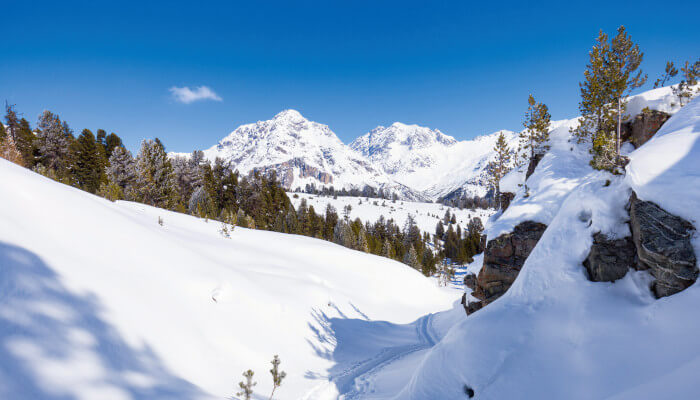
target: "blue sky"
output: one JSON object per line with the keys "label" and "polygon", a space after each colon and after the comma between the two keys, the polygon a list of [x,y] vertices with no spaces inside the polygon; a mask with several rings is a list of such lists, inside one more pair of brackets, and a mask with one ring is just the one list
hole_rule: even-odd
{"label": "blue sky", "polygon": [[[61,2],[19,1],[3,5],[3,20],[0,24],[0,98],[14,104],[33,124],[43,108],[56,112],[76,130],[101,128],[118,133],[133,151],[142,138],[159,137],[172,152],[208,148],[240,124],[271,118],[282,109],[295,108],[308,118],[329,125],[346,143],[376,126],[399,121],[431,126],[462,140],[500,129],[519,129],[528,93],[549,105],[555,120],[577,115],[578,87],[589,51],[600,28],[611,33],[622,23],[645,53],[643,68],[654,81],[668,59],[679,62],[700,57],[700,29],[691,21],[683,22],[685,14],[697,8],[696,2],[557,2],[467,2],[311,1],[181,2],[109,1]],[[183,103],[176,100],[169,88],[207,86],[220,98]]]}

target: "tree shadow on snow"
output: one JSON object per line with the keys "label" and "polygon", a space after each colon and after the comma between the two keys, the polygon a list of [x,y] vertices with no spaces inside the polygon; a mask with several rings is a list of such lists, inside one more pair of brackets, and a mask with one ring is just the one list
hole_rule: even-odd
{"label": "tree shadow on snow", "polygon": [[0,242],[0,399],[39,399],[56,400],[91,399],[187,399],[204,397],[203,393],[193,385],[169,373],[149,347],[134,348],[125,342],[115,328],[101,318],[101,309],[94,295],[72,293],[63,284],[58,275],[35,254],[23,248]]}

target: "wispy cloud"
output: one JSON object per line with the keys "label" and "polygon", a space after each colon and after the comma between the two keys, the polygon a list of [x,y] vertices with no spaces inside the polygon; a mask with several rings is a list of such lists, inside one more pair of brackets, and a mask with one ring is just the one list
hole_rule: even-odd
{"label": "wispy cloud", "polygon": [[169,90],[176,101],[186,104],[198,101],[207,100],[222,101],[222,98],[217,95],[212,89],[207,86],[201,86],[191,89],[187,86],[183,87],[172,86]]}

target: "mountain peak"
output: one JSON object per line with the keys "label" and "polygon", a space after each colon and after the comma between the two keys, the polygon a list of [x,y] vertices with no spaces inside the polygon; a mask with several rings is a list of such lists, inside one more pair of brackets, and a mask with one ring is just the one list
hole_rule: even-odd
{"label": "mountain peak", "polygon": [[307,121],[297,110],[291,109],[286,109],[276,114],[273,119],[277,121],[285,120],[286,121],[296,122]]}

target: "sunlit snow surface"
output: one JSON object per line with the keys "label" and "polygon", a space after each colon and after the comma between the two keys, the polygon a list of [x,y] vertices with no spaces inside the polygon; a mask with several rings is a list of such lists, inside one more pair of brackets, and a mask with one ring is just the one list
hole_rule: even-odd
{"label": "sunlit snow surface", "polygon": [[[273,354],[279,354],[288,376],[275,396],[281,399],[298,399],[320,385],[328,392],[328,374],[340,361],[336,346],[368,329],[411,322],[431,312],[448,309],[460,294],[456,289],[440,289],[435,282],[401,263],[351,250],[324,241],[298,236],[236,228],[228,240],[218,233],[221,224],[133,203],[108,201],[42,177],[0,159],[0,399],[129,399],[224,398],[234,394],[242,372],[249,368],[256,371],[256,394],[269,395],[272,383],[268,372]],[[343,337],[339,339],[331,328],[342,325]]]}

